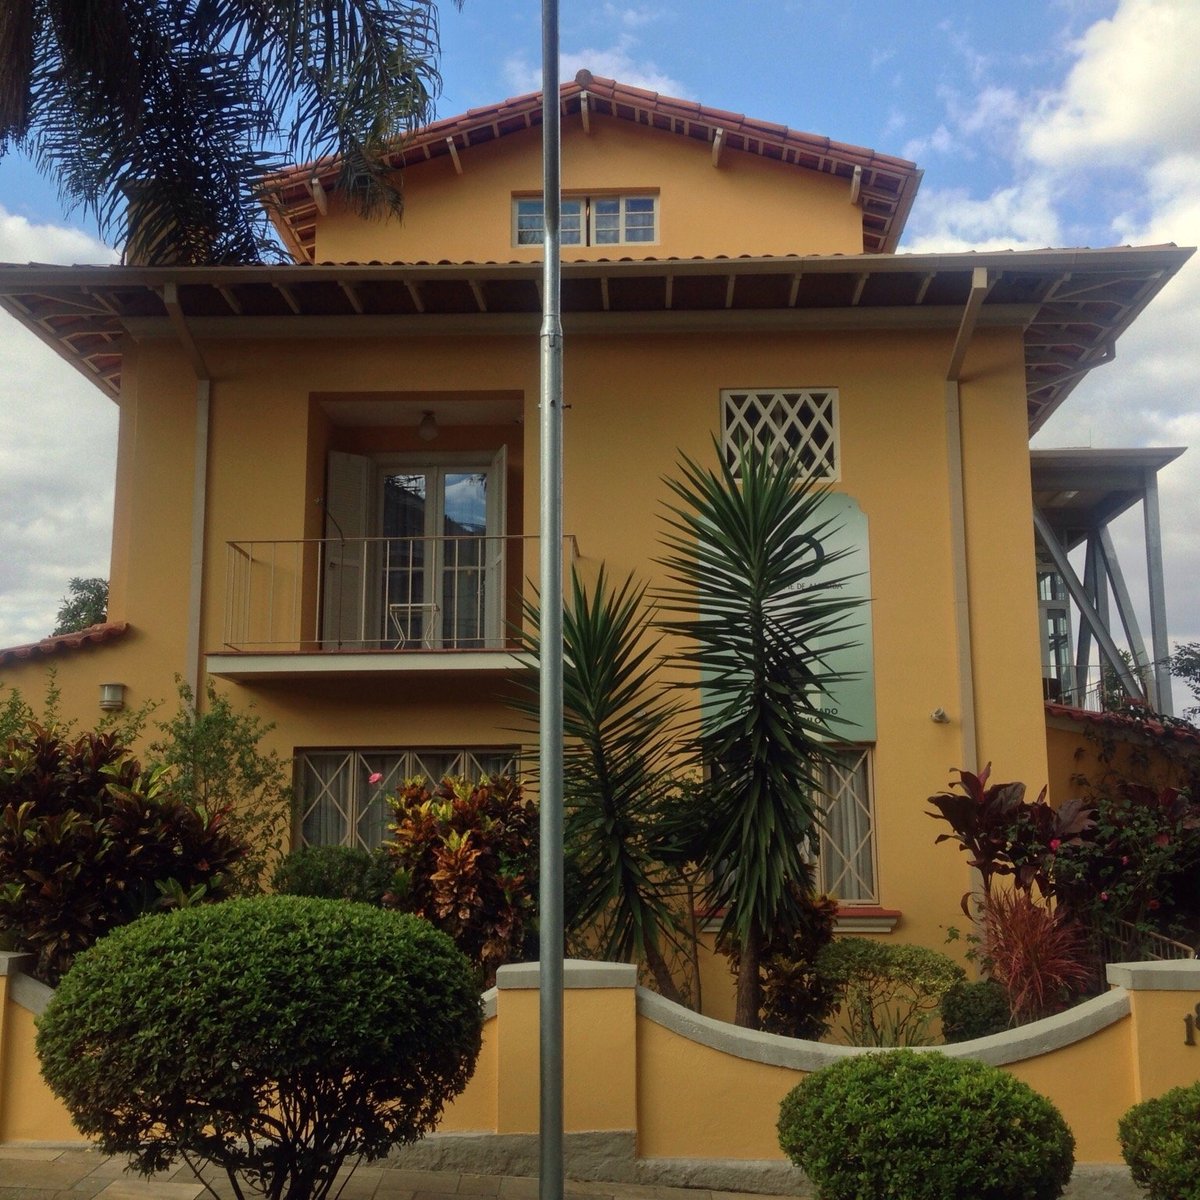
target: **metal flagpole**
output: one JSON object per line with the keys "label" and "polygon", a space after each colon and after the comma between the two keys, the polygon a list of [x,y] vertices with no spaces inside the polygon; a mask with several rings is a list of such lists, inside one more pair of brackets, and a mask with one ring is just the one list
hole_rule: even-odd
{"label": "metal flagpole", "polygon": [[560,153],[558,0],[542,0],[544,270],[543,275],[543,316],[540,339],[540,765],[540,938],[539,942],[540,1062],[540,1139],[539,1200],[562,1200],[565,1180],[563,1145],[563,831],[562,528],[562,337],[560,295]]}

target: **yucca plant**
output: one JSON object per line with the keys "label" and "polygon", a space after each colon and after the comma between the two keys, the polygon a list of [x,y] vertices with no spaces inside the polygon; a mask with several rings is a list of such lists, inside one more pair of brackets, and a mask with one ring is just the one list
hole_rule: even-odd
{"label": "yucca plant", "polygon": [[667,481],[676,500],[668,507],[665,566],[671,583],[659,593],[659,604],[671,617],[663,626],[683,640],[673,660],[701,682],[700,715],[693,735],[710,769],[711,785],[697,811],[705,829],[698,840],[710,879],[706,901],[725,912],[719,936],[737,942],[739,961],[736,1021],[744,1026],[757,1027],[761,1005],[760,958],[769,935],[799,922],[793,888],[808,879],[803,847],[814,842],[820,815],[820,766],[840,733],[825,714],[827,688],[843,678],[832,665],[838,652],[854,644],[857,602],[844,596],[846,576],[829,571],[845,554],[827,547],[837,528],[823,506],[826,489],[813,481],[797,457],[768,453],[750,441],[731,464],[723,454],[715,471],[681,456],[681,479]]}
{"label": "yucca plant", "polygon": [[[670,695],[661,679],[662,654],[645,588],[630,576],[614,586],[602,567],[590,592],[574,570],[563,619],[564,771],[564,848],[570,867],[565,918],[568,931],[588,931],[590,944],[605,959],[646,963],[661,994],[679,1001],[682,997],[669,962],[685,949],[686,934],[672,896],[680,890],[678,873],[664,864],[660,851],[663,823],[678,796],[685,767],[677,734],[682,699]],[[516,701],[521,712],[536,720],[536,693]],[[529,605],[528,627],[539,627],[537,606]],[[526,650],[536,657],[537,641],[530,637]]]}

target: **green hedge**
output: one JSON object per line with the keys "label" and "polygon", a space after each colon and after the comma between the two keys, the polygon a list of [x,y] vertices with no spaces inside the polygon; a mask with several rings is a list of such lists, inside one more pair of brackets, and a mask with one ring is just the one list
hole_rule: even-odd
{"label": "green hedge", "polygon": [[481,1042],[481,1007],[470,966],[447,938],[419,919],[356,903],[272,895],[148,917],[108,935],[75,961],[39,1024],[37,1044],[44,1075],[83,1133],[96,1138],[103,1153],[130,1155],[135,1168],[147,1173],[164,1169],[185,1152],[252,1180],[290,1182],[279,1194],[320,1196],[347,1154],[376,1158],[434,1128],[445,1103],[465,1087]]}
{"label": "green hedge", "polygon": [[1200,1200],[1200,1082],[1191,1086],[1175,1088],[1160,1096],[1135,1105],[1120,1119],[1119,1134],[1123,1156],[1130,1167],[1134,1181],[1147,1188],[1149,1200]]}
{"label": "green hedge", "polygon": [[1053,1103],[995,1067],[934,1053],[899,1050],[850,1057],[809,1076],[783,1100],[778,1127],[781,1148],[814,1182],[821,1200],[1050,1200],[1061,1195],[1073,1169],[1074,1138]]}

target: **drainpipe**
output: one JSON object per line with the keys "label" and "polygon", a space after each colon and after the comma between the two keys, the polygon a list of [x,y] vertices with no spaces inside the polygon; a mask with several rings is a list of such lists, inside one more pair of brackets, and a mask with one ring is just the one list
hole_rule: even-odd
{"label": "drainpipe", "polygon": [[163,303],[181,344],[191,363],[196,378],[195,405],[194,463],[186,650],[183,677],[193,696],[193,703],[198,706],[201,701],[201,632],[208,462],[210,428],[211,373],[190,328],[179,300],[177,285],[170,281],[163,288]]}
{"label": "drainpipe", "polygon": [[944,385],[947,459],[949,487],[952,565],[962,756],[964,768],[976,773],[979,769],[970,608],[970,590],[967,555],[960,382],[962,368],[984,300],[991,286],[986,268],[973,268],[971,287],[955,341]]}

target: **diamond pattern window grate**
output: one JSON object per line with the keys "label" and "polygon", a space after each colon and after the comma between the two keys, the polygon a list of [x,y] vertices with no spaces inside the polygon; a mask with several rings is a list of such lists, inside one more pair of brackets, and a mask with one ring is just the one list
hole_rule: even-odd
{"label": "diamond pattern window grate", "polygon": [[814,389],[748,389],[726,390],[721,393],[722,415],[722,452],[731,468],[736,469],[739,456],[748,444],[754,443],[778,465],[794,456],[806,475],[821,481],[837,481],[840,473],[838,425],[838,390],[833,388]]}

